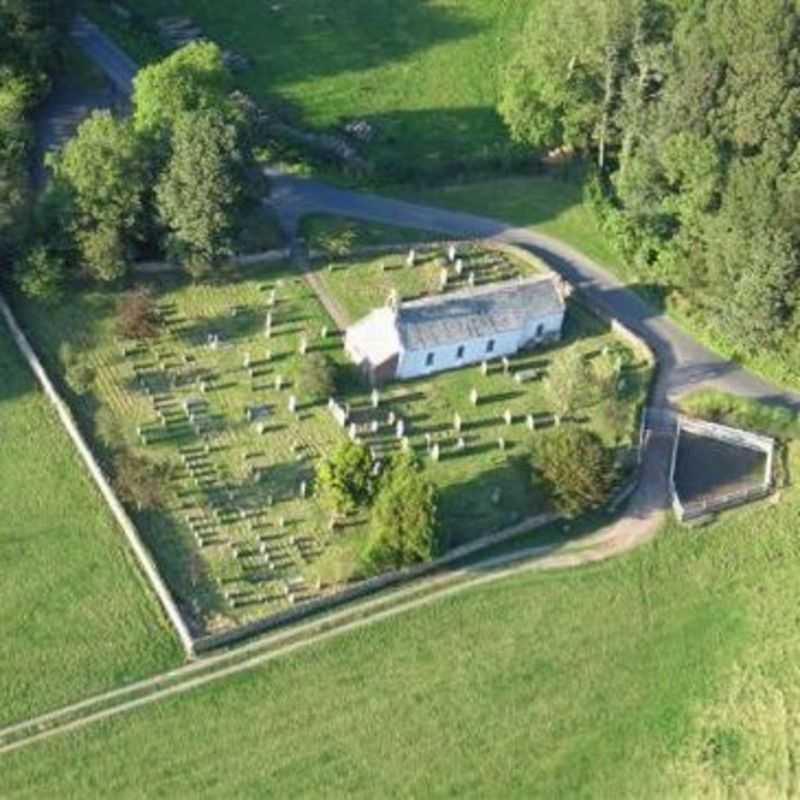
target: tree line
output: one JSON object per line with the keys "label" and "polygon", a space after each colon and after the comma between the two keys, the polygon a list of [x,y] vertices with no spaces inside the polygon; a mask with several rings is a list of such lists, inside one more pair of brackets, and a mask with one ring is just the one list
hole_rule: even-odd
{"label": "tree line", "polygon": [[66,0],[0,0],[0,265],[5,266],[12,262],[25,236],[31,199],[29,168],[33,138],[30,122],[31,113],[50,91],[51,78],[62,65],[61,43],[66,33],[71,17],[71,3]]}
{"label": "tree line", "polygon": [[795,0],[540,0],[530,16],[523,49],[511,63],[500,109],[516,139],[539,149],[567,148],[591,154],[596,169],[587,189],[606,233],[643,283],[656,285],[683,298],[736,353],[777,355],[788,372],[800,369],[800,353],[795,345],[800,328],[800,146],[800,4]]}

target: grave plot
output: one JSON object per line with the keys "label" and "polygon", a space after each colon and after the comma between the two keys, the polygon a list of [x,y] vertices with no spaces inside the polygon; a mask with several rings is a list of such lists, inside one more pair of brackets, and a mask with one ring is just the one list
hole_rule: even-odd
{"label": "grave plot", "polygon": [[[417,452],[440,490],[441,528],[448,547],[500,529],[546,507],[545,499],[530,483],[527,461],[533,437],[556,422],[546,379],[556,361],[578,351],[594,371],[616,376],[606,397],[588,385],[573,419],[561,423],[590,425],[621,452],[627,452],[635,432],[635,411],[649,381],[650,367],[611,334],[606,325],[578,307],[570,307],[561,345],[370,392],[344,357],[341,338],[307,283],[288,267],[271,265],[219,276],[217,283],[197,284],[164,275],[150,280],[158,311],[157,336],[139,341],[120,340],[116,332],[116,298],[99,291],[77,295],[73,304],[46,311],[28,306],[25,320],[40,349],[51,352],[67,331],[74,356],[93,367],[97,375],[90,392],[74,401],[77,412],[102,449],[124,449],[162,469],[160,501],[130,511],[196,633],[212,632],[256,619],[341,588],[357,571],[367,531],[367,511],[335,523],[314,492],[314,472],[320,458],[348,436],[361,438],[380,460],[403,446]],[[306,357],[324,352],[337,364],[340,377],[334,403],[308,400],[294,381]],[[363,285],[357,264],[349,274],[354,291]],[[485,270],[502,268],[485,261]]]}
{"label": "grave plot", "polygon": [[711,512],[743,503],[764,496],[770,490],[774,444],[771,439],[724,426],[681,418],[678,430],[678,437],[673,464],[673,487],[675,511],[680,519],[689,520]]}
{"label": "grave plot", "polygon": [[[537,274],[537,269],[530,263],[519,260],[504,252],[485,249],[471,243],[441,250],[410,251],[390,254],[369,259],[330,264],[319,262],[317,266],[322,284],[354,322],[375,308],[386,304],[387,298],[393,295],[399,300],[412,300],[432,294],[457,290]],[[542,264],[541,271],[547,270]]]}

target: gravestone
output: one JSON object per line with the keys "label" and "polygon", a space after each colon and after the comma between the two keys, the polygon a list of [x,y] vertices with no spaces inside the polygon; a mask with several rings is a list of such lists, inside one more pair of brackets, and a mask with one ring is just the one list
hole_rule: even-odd
{"label": "gravestone", "polygon": [[376,409],[379,407],[380,401],[380,394],[377,389],[373,389],[371,393],[371,403],[373,408]]}
{"label": "gravestone", "polygon": [[430,451],[431,458],[434,463],[438,462],[440,458],[440,447],[438,443],[435,443],[432,447]]}
{"label": "gravestone", "polygon": [[463,259],[460,258],[455,261],[455,269],[457,277],[461,277],[463,273],[464,265]]}
{"label": "gravestone", "polygon": [[460,415],[456,412],[453,418],[453,428],[456,433],[460,433],[462,429],[462,420]]}
{"label": "gravestone", "polygon": [[513,423],[513,417],[512,413],[510,409],[506,409],[503,417],[506,425],[509,426]]}
{"label": "gravestone", "polygon": [[409,250],[408,255],[406,259],[406,267],[414,267],[416,262],[416,252],[413,248]]}
{"label": "gravestone", "polygon": [[479,402],[479,394],[477,388],[473,387],[470,393],[470,401],[473,406],[477,406]]}
{"label": "gravestone", "polygon": [[456,258],[456,249],[455,245],[451,244],[448,249],[448,260],[451,264],[455,262]]}

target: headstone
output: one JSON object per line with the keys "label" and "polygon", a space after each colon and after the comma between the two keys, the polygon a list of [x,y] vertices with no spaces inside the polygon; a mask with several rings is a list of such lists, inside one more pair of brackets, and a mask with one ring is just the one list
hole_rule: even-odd
{"label": "headstone", "polygon": [[484,377],[488,374],[489,367],[488,362],[484,360],[481,364],[481,372]]}
{"label": "headstone", "polygon": [[416,262],[416,252],[412,247],[409,251],[406,261],[406,265],[409,267],[414,267]]}
{"label": "headstone", "polygon": [[371,424],[370,425],[370,430],[373,435],[377,434],[378,433],[380,428],[380,424],[378,420],[372,420]]}
{"label": "headstone", "polygon": [[299,492],[301,499],[306,499],[307,495],[308,489],[307,481],[304,480],[300,482]]}
{"label": "headstone", "polygon": [[377,389],[373,389],[371,393],[371,403],[373,408],[378,409],[380,402],[380,394]]}
{"label": "headstone", "polygon": [[430,450],[431,458],[435,463],[439,461],[440,457],[440,447],[438,443],[435,443]]}
{"label": "headstone", "polygon": [[479,394],[477,389],[473,387],[470,393],[470,400],[473,406],[477,406],[479,401]]}
{"label": "headstone", "polygon": [[401,439],[401,449],[405,452],[410,452],[410,439],[404,435]]}
{"label": "headstone", "polygon": [[507,375],[509,373],[510,367],[510,362],[508,358],[504,356],[502,359],[503,372]]}
{"label": "headstone", "polygon": [[296,396],[292,394],[288,399],[288,410],[290,414],[295,414],[297,410],[297,400]]}
{"label": "headstone", "polygon": [[464,265],[463,259],[460,258],[455,261],[455,269],[457,277],[461,277],[463,273]]}
{"label": "headstone", "polygon": [[274,307],[276,300],[276,290],[272,289],[268,296],[267,303],[268,307]]}
{"label": "headstone", "polygon": [[512,413],[510,409],[506,409],[504,415],[504,420],[506,425],[509,426],[513,423],[513,417]]}
{"label": "headstone", "polygon": [[300,355],[305,356],[307,352],[308,346],[308,340],[306,336],[302,335],[299,340],[298,350]]}
{"label": "headstone", "polygon": [[460,433],[462,429],[462,420],[460,415],[456,412],[453,419],[453,428],[456,433]]}
{"label": "headstone", "polygon": [[283,384],[283,380],[282,375],[278,374],[275,377],[275,389],[279,392],[282,388]]}
{"label": "headstone", "polygon": [[475,286],[475,275],[474,271],[470,271],[468,277],[468,284],[471,288]]}
{"label": "headstone", "polygon": [[245,352],[243,359],[243,366],[245,369],[249,369],[251,365],[251,356],[250,352]]}
{"label": "headstone", "polygon": [[430,433],[425,433],[426,448],[430,451],[432,446],[432,437]]}
{"label": "headstone", "polygon": [[348,430],[348,434],[351,440],[355,441],[358,437],[358,431],[356,423],[351,423]]}
{"label": "headstone", "polygon": [[386,420],[387,425],[392,426],[394,426],[396,422],[396,416],[395,412],[391,411],[390,411],[387,416],[387,422]]}
{"label": "headstone", "polygon": [[535,431],[536,427],[535,419],[532,414],[526,414],[526,422],[527,428],[531,431]]}
{"label": "headstone", "polygon": [[442,268],[440,275],[440,288],[443,290],[447,288],[449,277],[447,268]]}
{"label": "headstone", "polygon": [[405,423],[403,419],[398,419],[396,423],[396,439],[403,439],[405,436]]}
{"label": "headstone", "polygon": [[320,336],[323,340],[327,338],[329,331],[328,327],[323,325],[320,331]]}
{"label": "headstone", "polygon": [[448,251],[448,260],[450,264],[454,263],[456,256],[456,248],[454,244],[450,244]]}
{"label": "headstone", "polygon": [[498,440],[498,444],[499,448],[501,451],[505,451],[506,447],[506,442],[504,438],[501,436]]}
{"label": "headstone", "polygon": [[459,437],[457,441],[456,448],[459,451],[463,451],[465,448],[465,441],[463,437]]}

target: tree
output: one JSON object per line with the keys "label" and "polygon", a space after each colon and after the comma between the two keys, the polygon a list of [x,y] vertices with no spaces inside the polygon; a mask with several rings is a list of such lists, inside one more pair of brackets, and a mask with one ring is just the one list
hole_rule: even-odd
{"label": "tree", "polygon": [[232,108],[228,99],[232,86],[232,79],[223,59],[222,52],[218,46],[208,41],[198,41],[187,45],[161,61],[141,69],[134,80],[134,123],[137,130],[149,133],[162,133],[169,130],[185,112],[225,112]]}
{"label": "tree", "polygon": [[161,221],[169,231],[169,248],[174,257],[213,267],[232,252],[231,236],[236,219],[235,212],[241,196],[243,161],[237,143],[237,131],[216,111],[181,114],[176,120],[171,142],[172,153],[167,168],[156,186],[157,206]]}
{"label": "tree", "polygon": [[540,435],[535,443],[531,465],[560,512],[571,516],[575,516],[599,506],[605,501],[613,485],[612,460],[609,453],[596,433],[587,429],[572,426],[556,428]]}
{"label": "tree", "polygon": [[36,245],[16,264],[16,281],[22,292],[29,297],[49,303],[56,303],[63,295],[63,286],[65,275],[65,267],[63,258],[44,245]]}
{"label": "tree", "polygon": [[370,535],[364,555],[364,562],[368,569],[378,572],[388,568],[393,569],[429,560],[435,555],[437,544],[437,492],[433,484],[427,479],[418,463],[411,454],[403,452],[393,457],[382,477],[370,517]]}
{"label": "tree", "polygon": [[158,331],[158,316],[155,301],[150,291],[144,287],[124,293],[117,306],[117,330],[120,336],[131,339],[139,339],[150,338],[156,335]]}
{"label": "tree", "polygon": [[590,379],[586,363],[580,353],[572,348],[554,358],[548,368],[548,373],[545,384],[549,398],[557,415],[562,419],[574,412],[589,386]]}
{"label": "tree", "polygon": [[321,495],[328,505],[337,513],[350,513],[370,503],[374,490],[373,463],[369,451],[362,443],[348,441],[341,444],[320,463],[317,472],[317,479]]}
{"label": "tree", "polygon": [[324,399],[333,395],[336,390],[336,378],[335,365],[329,357],[321,353],[316,352],[305,355],[299,362],[295,375],[295,382],[299,390],[306,396],[312,399]]}
{"label": "tree", "polygon": [[50,162],[56,181],[65,186],[71,198],[74,211],[74,233],[87,267],[94,276],[102,280],[114,280],[124,273],[128,250],[143,237],[145,201],[150,181],[147,154],[129,122],[115,118],[109,111],[96,111],[80,125],[76,134]]}

